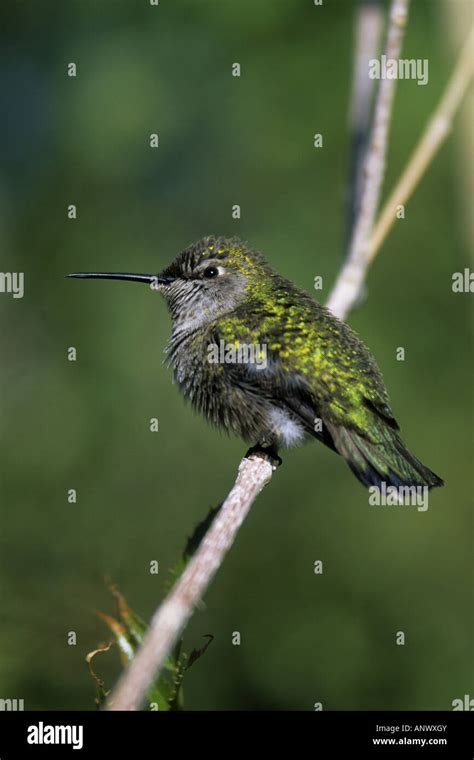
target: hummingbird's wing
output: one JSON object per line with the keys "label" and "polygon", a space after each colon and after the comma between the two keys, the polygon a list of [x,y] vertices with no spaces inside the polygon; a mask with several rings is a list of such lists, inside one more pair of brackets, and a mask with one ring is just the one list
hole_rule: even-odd
{"label": "hummingbird's wing", "polygon": [[[440,485],[442,481],[409,452],[398,433],[399,427],[392,412],[382,376],[373,356],[352,329],[302,291],[297,291],[292,284],[283,281],[274,291],[272,299],[251,306],[247,304],[220,321],[216,331],[216,338],[228,344],[258,346],[260,351],[253,356],[265,354],[266,362],[229,363],[225,368],[231,382],[269,400],[295,418],[307,433],[319,439],[342,455],[356,475],[366,485],[379,485],[382,480],[395,485],[405,484]],[[323,428],[318,431],[315,424],[320,419]]]}
{"label": "hummingbird's wing", "polygon": [[231,315],[221,320],[217,328],[217,339],[229,344],[257,346],[266,359],[265,367],[262,361],[230,364],[225,368],[234,382],[243,383],[286,407],[297,416],[311,434],[315,435],[315,417],[334,426],[345,425],[353,428],[362,434],[370,434],[370,425],[375,414],[393,429],[398,429],[389,402],[381,374],[372,355],[349,326],[339,320],[305,293],[298,290],[297,298],[288,299],[288,288],[284,288],[283,304],[276,294],[272,302],[238,309]]}

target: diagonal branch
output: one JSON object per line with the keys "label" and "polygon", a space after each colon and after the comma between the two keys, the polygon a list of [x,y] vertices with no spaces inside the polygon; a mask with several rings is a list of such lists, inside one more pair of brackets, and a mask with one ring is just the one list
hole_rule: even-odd
{"label": "diagonal branch", "polygon": [[[236,482],[184,572],[151,620],[148,632],[141,648],[119,681],[107,704],[109,710],[138,710],[148,688],[163,666],[168,655],[223,561],[255,499],[272,477],[272,464],[262,452],[243,459],[240,464]],[[366,217],[363,227],[365,238],[358,231],[358,271],[355,276],[356,290],[352,285],[345,265],[341,271],[329,300],[338,316],[345,316],[355,303],[359,287],[363,282],[368,268],[384,236],[368,243],[371,232],[384,170],[385,152],[380,153],[380,142],[372,156],[366,155],[371,167],[366,176],[371,178],[372,183],[370,203],[367,199],[364,205]],[[459,63],[456,72],[463,72],[454,75],[442,100],[442,114],[451,121],[465,91],[472,72],[465,62]],[[407,4],[401,0],[393,0],[388,35],[391,40],[403,30]],[[384,123],[387,131],[393,97],[389,96],[380,106],[385,112]],[[419,178],[436,151],[430,149],[416,174]],[[378,138],[385,146],[386,136],[377,131]],[[461,60],[468,54],[464,50]],[[369,192],[366,181],[365,192]],[[445,129],[443,140],[448,133]]]}
{"label": "diagonal branch", "polygon": [[445,140],[451,130],[453,119],[471,81],[474,73],[474,25],[468,36],[454,71],[443,95],[422,136],[414,150],[402,174],[380,213],[372,232],[367,253],[367,260],[368,264],[374,259],[396,218],[397,207],[404,204],[411,195],[440,147]]}
{"label": "diagonal branch", "polygon": [[139,708],[145,694],[178,638],[234,541],[236,535],[254,500],[271,478],[273,469],[269,459],[263,454],[253,454],[241,461],[236,482],[213,521],[204,538],[171,592],[155,613],[150,623],[148,633],[140,649],[120,680],[108,704],[109,710],[135,710]]}
{"label": "diagonal branch", "polygon": [[380,39],[384,23],[384,13],[381,6],[380,0],[360,0],[355,19],[355,46],[353,64],[353,78],[349,117],[350,144],[349,149],[350,165],[347,194],[347,248],[349,244],[358,215],[362,184],[364,159],[366,153],[370,123],[371,106],[375,82],[368,75],[370,61],[376,58],[380,51]]}
{"label": "diagonal branch", "polygon": [[[344,319],[359,298],[365,277],[368,259],[367,254],[370,237],[377,209],[385,169],[388,135],[396,83],[396,79],[382,78],[380,82],[376,100],[372,128],[370,134],[364,166],[363,184],[357,218],[350,242],[348,256],[328,300],[327,306],[339,318]],[[401,47],[408,14],[408,0],[392,0],[386,46],[384,53],[387,59],[399,60]]]}

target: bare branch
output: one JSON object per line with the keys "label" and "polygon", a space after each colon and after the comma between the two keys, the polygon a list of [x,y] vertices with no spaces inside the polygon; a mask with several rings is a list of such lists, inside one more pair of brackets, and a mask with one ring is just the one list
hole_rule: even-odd
{"label": "bare branch", "polygon": [[226,499],[193,557],[169,595],[155,613],[150,623],[148,632],[140,649],[120,680],[106,707],[110,710],[138,710],[147,690],[163,665],[186,624],[221,564],[254,500],[271,478],[273,469],[269,459],[262,453],[242,459],[235,484]]}
{"label": "bare branch", "polygon": [[406,203],[440,147],[451,131],[453,119],[474,74],[474,25],[462,50],[455,69],[444,93],[425,131],[413,152],[406,167],[385,204],[375,224],[367,251],[367,265],[374,259],[395,220],[397,207]]}
{"label": "bare branch", "polygon": [[355,47],[353,65],[353,74],[352,91],[349,116],[350,144],[350,166],[347,197],[347,235],[349,244],[358,214],[358,205],[360,201],[364,159],[367,145],[370,122],[371,106],[374,82],[368,75],[369,62],[378,56],[380,49],[380,38],[383,26],[384,14],[381,7],[380,0],[361,0],[356,12],[355,29]]}
{"label": "bare branch", "polygon": [[[364,167],[363,184],[358,216],[351,239],[348,256],[329,298],[327,305],[335,315],[343,319],[358,299],[362,288],[368,263],[367,254],[370,237],[377,209],[385,168],[387,142],[396,82],[396,79],[384,78],[380,80],[375,106],[373,122]],[[385,52],[387,59],[399,59],[403,36],[408,14],[408,0],[392,0]]]}

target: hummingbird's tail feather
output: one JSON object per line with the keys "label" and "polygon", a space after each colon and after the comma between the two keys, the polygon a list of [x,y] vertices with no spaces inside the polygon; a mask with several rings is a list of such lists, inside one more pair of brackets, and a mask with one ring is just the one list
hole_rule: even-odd
{"label": "hummingbird's tail feather", "polygon": [[380,487],[383,482],[388,486],[425,486],[429,488],[444,486],[444,481],[417,459],[406,447],[397,431],[385,426],[380,432],[380,440],[375,443],[352,429],[341,426],[331,426],[331,431],[337,450],[345,459],[356,476],[366,487],[375,486]]}

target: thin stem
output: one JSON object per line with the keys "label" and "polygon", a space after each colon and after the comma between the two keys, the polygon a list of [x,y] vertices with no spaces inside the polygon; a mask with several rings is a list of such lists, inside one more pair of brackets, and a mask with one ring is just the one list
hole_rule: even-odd
{"label": "thin stem", "polygon": [[[378,204],[385,168],[388,136],[396,83],[396,79],[384,78],[380,80],[376,101],[372,126],[364,166],[364,174],[358,216],[351,239],[348,256],[329,298],[327,305],[336,316],[344,319],[351,308],[358,300],[362,287],[367,267],[367,251]],[[399,59],[403,37],[408,15],[409,0],[392,0],[386,44],[384,53],[387,59]]]}
{"label": "thin stem", "polygon": [[373,230],[367,252],[367,260],[369,264],[375,257],[392,226],[396,218],[397,207],[405,204],[414,191],[418,183],[440,147],[451,131],[453,119],[465,94],[474,73],[474,26],[473,26],[460,55],[455,69],[449,81],[446,89],[425,131],[414,150],[402,174],[380,213]]}
{"label": "thin stem", "polygon": [[370,118],[374,81],[368,77],[369,62],[379,54],[380,38],[383,26],[384,16],[379,0],[361,0],[356,12],[355,29],[355,48],[353,64],[353,74],[352,91],[349,118],[350,144],[350,165],[347,198],[347,247],[350,242],[358,215],[358,205],[360,201],[364,160],[367,146],[370,123]]}

